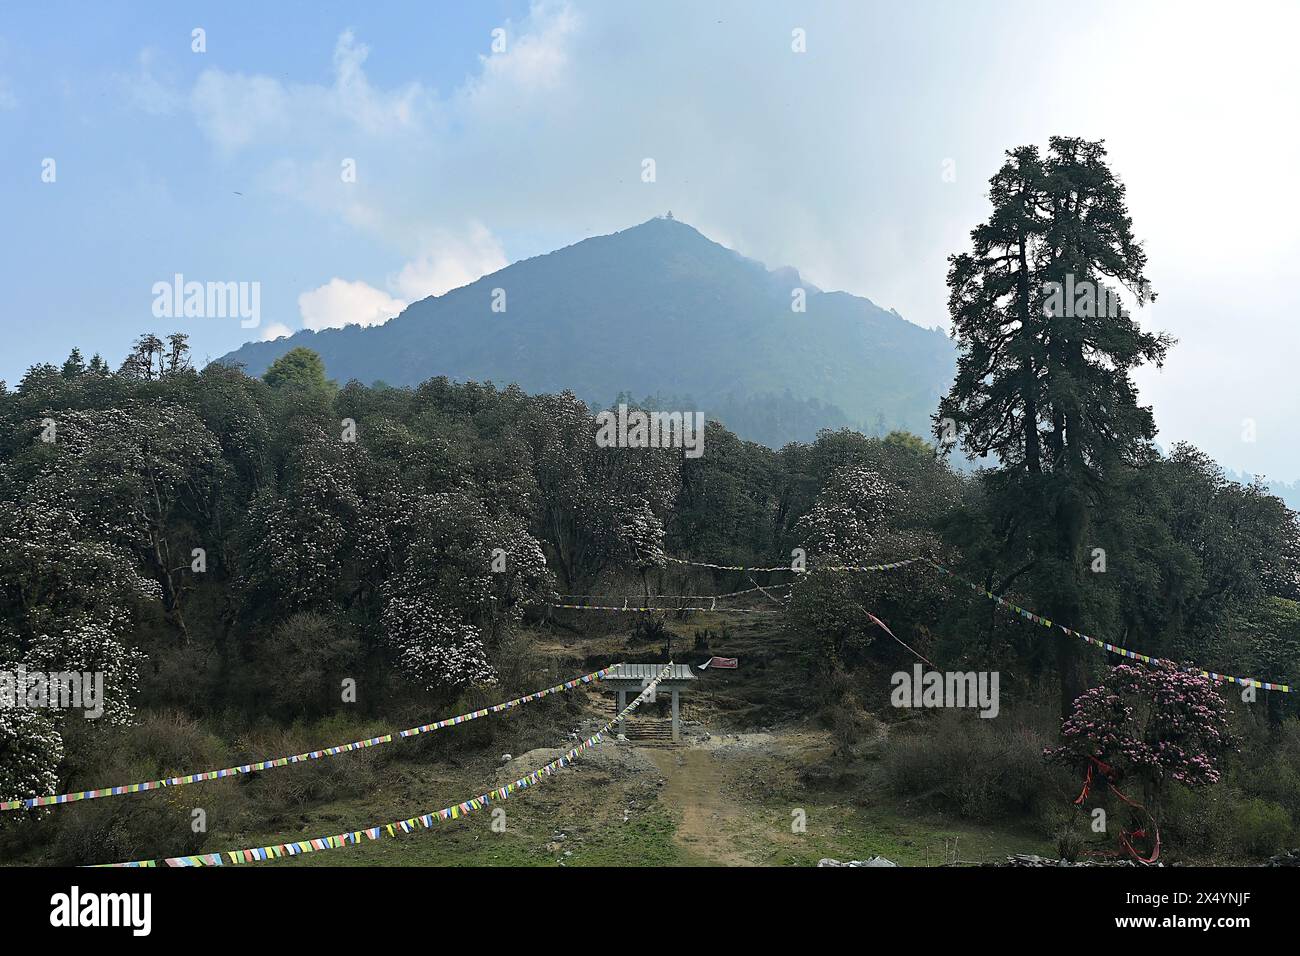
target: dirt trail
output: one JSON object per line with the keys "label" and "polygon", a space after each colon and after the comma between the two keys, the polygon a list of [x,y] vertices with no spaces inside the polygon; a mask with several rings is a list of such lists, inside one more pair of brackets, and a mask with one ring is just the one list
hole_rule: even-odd
{"label": "dirt trail", "polygon": [[680,819],[674,840],[685,850],[712,864],[731,866],[755,866],[755,860],[743,854],[745,847],[770,843],[780,839],[781,834],[769,832],[763,821],[748,810],[728,786],[719,755],[707,749],[687,745],[670,748],[644,748],[643,752],[653,761],[665,780],[665,784],[659,791],[660,802],[676,813]]}

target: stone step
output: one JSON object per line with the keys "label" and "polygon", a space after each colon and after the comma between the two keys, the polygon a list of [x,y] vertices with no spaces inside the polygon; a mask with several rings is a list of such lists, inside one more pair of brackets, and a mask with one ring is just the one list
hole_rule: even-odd
{"label": "stone step", "polygon": [[[631,741],[654,743],[672,743],[672,721],[670,716],[657,716],[641,711],[636,711],[613,731]],[[618,712],[616,698],[609,696],[602,696],[592,700],[592,706],[598,716],[606,719],[614,717]]]}
{"label": "stone step", "polygon": [[619,730],[628,740],[672,741],[672,724],[671,719],[657,718],[639,718],[634,717],[624,722]]}

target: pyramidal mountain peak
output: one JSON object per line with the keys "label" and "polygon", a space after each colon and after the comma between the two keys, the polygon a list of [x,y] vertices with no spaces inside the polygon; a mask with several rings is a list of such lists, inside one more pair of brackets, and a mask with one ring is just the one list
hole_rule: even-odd
{"label": "pyramidal mountain peak", "polygon": [[714,241],[689,224],[665,215],[514,263],[459,288],[414,302],[384,325],[300,332],[274,341],[250,343],[218,360],[258,375],[288,350],[302,345],[319,353],[332,380],[412,386],[433,377],[516,385],[528,392],[572,391],[593,406],[606,407],[622,396],[703,412],[746,438],[772,446],[813,438],[820,427],[853,427],[872,434],[899,427],[927,433],[929,412],[953,377],[955,348],[944,334],[916,325],[858,295],[823,291],[803,280],[795,267],[770,268]]}

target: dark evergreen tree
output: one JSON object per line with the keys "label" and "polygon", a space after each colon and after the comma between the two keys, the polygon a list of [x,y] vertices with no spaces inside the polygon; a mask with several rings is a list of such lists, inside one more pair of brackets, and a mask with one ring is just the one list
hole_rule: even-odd
{"label": "dark evergreen tree", "polygon": [[188,342],[189,335],[185,333],[175,332],[167,336],[166,371],[170,374],[187,370],[191,367],[189,355],[190,349]]}
{"label": "dark evergreen tree", "polygon": [[[1093,510],[1101,504],[1106,475],[1131,464],[1156,433],[1151,409],[1140,405],[1130,372],[1145,361],[1161,365],[1172,339],[1141,330],[1119,297],[1118,285],[1139,305],[1154,299],[1145,276],[1146,255],[1133,233],[1122,184],[1108,168],[1103,143],[1053,136],[1045,157],[1032,145],[1009,151],[1007,161],[991,181],[992,215],[972,232],[972,251],[951,256],[948,280],[953,331],[962,350],[954,384],[935,415],[935,432],[941,441],[955,424],[966,450],[975,455],[996,454],[1003,468],[992,482],[1003,505],[999,530],[1008,551],[1023,554],[1039,603],[1053,619],[1078,625],[1084,608],[1085,543]],[[1086,686],[1078,643],[1061,639],[1057,643],[1063,714]]]}
{"label": "dark evergreen tree", "polygon": [[82,355],[79,349],[74,347],[69,354],[62,367],[61,373],[65,379],[73,379],[83,374],[86,368]]}

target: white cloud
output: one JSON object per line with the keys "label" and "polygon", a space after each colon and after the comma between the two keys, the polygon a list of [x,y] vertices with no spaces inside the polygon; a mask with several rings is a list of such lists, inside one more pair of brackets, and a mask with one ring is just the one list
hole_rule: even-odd
{"label": "white cloud", "polygon": [[441,295],[448,291],[468,284],[485,275],[505,267],[509,263],[500,243],[482,223],[470,223],[467,236],[459,236],[446,232],[440,232],[426,243],[421,255],[406,264],[389,283],[397,293],[412,301],[432,295]]}
{"label": "white cloud", "polygon": [[[427,240],[420,255],[406,264],[387,280],[393,295],[360,280],[350,281],[335,277],[329,283],[300,295],[298,301],[304,327],[310,329],[339,328],[349,324],[368,326],[383,324],[401,312],[410,302],[466,285],[489,273],[505,267],[508,263],[500,243],[484,225],[472,221],[462,236],[442,229]],[[279,325],[267,330],[264,338],[277,338],[284,326]]]}
{"label": "white cloud", "polygon": [[480,55],[481,75],[470,80],[460,94],[475,110],[486,110],[505,105],[516,105],[521,94],[542,94],[550,91],[560,84],[570,64],[569,46],[582,21],[568,4],[537,3],[532,9],[527,26],[516,30],[512,23],[506,27],[506,49],[499,53]]}
{"label": "white cloud", "polygon": [[[333,216],[339,223],[364,230],[397,248],[407,258],[426,258],[429,222],[495,218],[501,202],[517,191],[519,184],[506,184],[490,202],[459,189],[467,169],[481,169],[484,179],[500,176],[503,163],[528,162],[528,131],[550,123],[554,112],[580,101],[571,79],[575,68],[574,45],[581,34],[581,20],[568,3],[541,0],[520,23],[506,21],[506,51],[480,57],[480,71],[443,97],[419,81],[378,88],[364,69],[371,49],[349,30],[338,35],[333,54],[333,77],[329,83],[289,83],[272,74],[245,74],[210,68],[201,72],[187,98],[198,128],[226,159],[239,158],[254,165],[254,175],[267,188]],[[418,284],[429,271],[429,288],[451,288],[458,276],[415,264],[405,281]],[[356,160],[355,181],[341,182],[340,161]],[[545,135],[541,144],[551,154],[556,136]]]}
{"label": "white cloud", "polygon": [[273,323],[263,328],[261,337],[263,341],[272,341],[281,338],[287,337],[293,334],[293,330],[283,323]]}
{"label": "white cloud", "polygon": [[147,113],[157,116],[172,114],[184,104],[184,97],[172,83],[165,78],[160,79],[154,72],[156,54],[153,49],[147,48],[138,53],[138,71],[129,75],[117,75],[114,79],[134,106]]}
{"label": "white cloud", "polygon": [[217,70],[206,70],[199,76],[191,95],[191,107],[204,134],[223,151],[232,152],[252,142],[263,130],[274,127],[286,116],[289,98],[282,84],[269,77],[227,73]]}
{"label": "white cloud", "polygon": [[335,277],[324,285],[299,295],[298,304],[305,328],[316,330],[342,327],[349,324],[366,326],[382,324],[402,311],[406,303],[362,281],[348,281]]}
{"label": "white cloud", "polygon": [[201,131],[224,152],[231,153],[258,143],[285,140],[298,146],[334,143],[340,136],[361,133],[376,137],[423,130],[434,113],[434,94],[415,81],[390,91],[377,91],[369,82],[362,67],[370,51],[349,29],[338,36],[333,57],[334,81],[329,87],[318,84],[286,84],[271,76],[234,73],[208,68],[198,77],[189,100]]}
{"label": "white cloud", "polygon": [[335,83],[329,98],[337,112],[369,133],[381,134],[393,130],[420,126],[432,106],[433,95],[420,84],[414,82],[388,93],[377,92],[370,84],[362,68],[370,49],[358,42],[351,30],[346,30],[337,40],[334,56]]}

